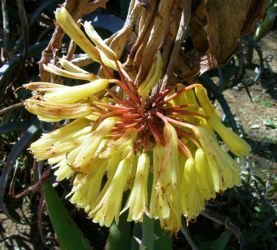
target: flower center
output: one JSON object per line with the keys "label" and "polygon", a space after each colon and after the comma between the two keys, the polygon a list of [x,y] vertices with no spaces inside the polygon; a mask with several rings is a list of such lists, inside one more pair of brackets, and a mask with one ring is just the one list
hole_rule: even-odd
{"label": "flower center", "polygon": [[145,151],[152,148],[153,144],[158,144],[165,145],[166,143],[163,133],[165,124],[170,123],[174,126],[178,137],[178,143],[180,152],[186,154],[186,147],[180,138],[184,138],[193,139],[193,136],[189,128],[190,124],[184,122],[184,117],[201,117],[202,115],[196,112],[190,111],[186,108],[191,107],[191,104],[181,105],[174,105],[170,102],[188,89],[185,87],[181,87],[176,85],[167,88],[153,96],[146,99],[142,98],[136,93],[136,89],[132,91],[132,96],[129,95],[129,89],[124,89],[125,96],[123,98],[113,90],[109,90],[109,93],[112,99],[106,102],[100,101],[92,102],[95,108],[95,112],[98,112],[100,116],[96,124],[98,124],[104,119],[108,117],[113,117],[117,118],[117,121],[109,136],[115,139],[120,138],[125,133],[127,129],[135,129],[138,134],[135,146],[135,150],[143,149]]}

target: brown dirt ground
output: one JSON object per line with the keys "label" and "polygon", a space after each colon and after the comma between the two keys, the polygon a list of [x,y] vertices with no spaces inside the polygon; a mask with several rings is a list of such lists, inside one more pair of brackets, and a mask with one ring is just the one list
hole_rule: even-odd
{"label": "brown dirt ground", "polygon": [[261,173],[265,169],[267,175],[276,175],[277,171],[277,109],[276,111],[277,103],[277,82],[277,30],[268,34],[260,43],[263,49],[263,57],[270,59],[267,65],[273,73],[270,79],[266,76],[253,85],[248,87],[252,100],[252,102],[248,96],[247,91],[243,88],[240,89],[236,87],[229,89],[224,92],[224,96],[229,104],[237,122],[241,125],[245,133],[245,137],[246,139],[252,147],[252,152],[249,159],[254,170]]}

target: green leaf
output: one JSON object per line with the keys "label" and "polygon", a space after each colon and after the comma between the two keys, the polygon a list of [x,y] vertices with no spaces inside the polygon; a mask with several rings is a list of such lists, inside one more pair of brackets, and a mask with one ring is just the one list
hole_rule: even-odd
{"label": "green leaf", "polygon": [[211,245],[211,249],[218,250],[224,250],[226,247],[232,235],[231,231],[227,230],[225,230],[220,236],[220,237],[215,240]]}
{"label": "green leaf", "polygon": [[119,250],[117,249],[123,250],[127,250],[131,249],[131,223],[127,221],[127,211],[120,216],[119,225],[116,225],[115,223],[111,226],[109,230],[109,234],[107,242],[107,249],[112,250]]}
{"label": "green leaf", "polygon": [[154,248],[154,240],[155,242],[154,235],[154,219],[150,218],[146,215],[145,214],[144,219],[142,225],[142,239],[143,245],[145,245],[147,250],[153,250]]}
{"label": "green leaf", "polygon": [[168,234],[162,229],[158,220],[155,220],[154,223],[154,229],[155,239],[157,236],[157,240],[155,240],[154,245],[154,249],[165,250],[169,250],[173,249],[172,243],[172,239],[169,234]]}
{"label": "green leaf", "polygon": [[59,242],[60,246],[62,250],[84,250],[91,249],[88,240],[84,237],[82,233],[77,226],[62,203],[56,191],[49,182],[45,182],[42,186],[42,192],[45,198],[50,218]]}
{"label": "green leaf", "polygon": [[263,21],[258,26],[255,32],[255,34],[254,36],[258,42],[262,37],[263,37],[270,31],[273,26],[274,25],[277,14],[277,7],[276,0],[274,5],[274,3],[270,5],[267,11],[266,10],[266,15]]}
{"label": "green leaf", "polygon": [[200,246],[200,250],[222,250],[226,249],[228,243],[232,235],[232,232],[228,230],[225,230],[216,240],[212,241],[205,242],[201,242]]}
{"label": "green leaf", "polygon": [[132,234],[131,245],[131,250],[141,250],[140,245],[141,247],[142,239],[141,241],[142,237],[142,227],[141,223],[135,223],[133,226]]}

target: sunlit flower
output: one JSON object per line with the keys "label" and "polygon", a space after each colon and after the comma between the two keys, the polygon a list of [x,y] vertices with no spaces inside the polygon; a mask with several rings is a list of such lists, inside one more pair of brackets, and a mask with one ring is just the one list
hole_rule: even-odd
{"label": "sunlit flower", "polygon": [[[250,148],[248,144],[222,124],[202,85],[194,84],[187,87],[177,84],[153,91],[161,77],[163,64],[159,51],[156,56],[156,60],[144,81],[137,86],[126,72],[115,54],[105,43],[89,23],[85,22],[84,27],[87,37],[81,30],[64,8],[56,10],[57,22],[78,46],[105,69],[108,77],[102,78],[78,67],[65,59],[59,61],[62,68],[49,64],[44,66],[45,70],[57,75],[86,81],[86,83],[75,86],[66,86],[58,84],[41,82],[26,84],[25,87],[36,92],[35,96],[25,101],[25,108],[37,115],[40,120],[51,122],[66,120],[66,125],[42,136],[30,146],[31,151],[38,160],[47,160],[54,167],[58,181],[73,177],[73,186],[68,198],[79,208],[83,208],[91,219],[101,225],[110,226],[114,220],[117,224],[120,214],[127,210],[129,221],[142,222],[146,215],[160,220],[161,226],[170,232],[177,232],[181,226],[181,219],[183,215],[189,220],[197,217],[205,207],[205,201],[215,197],[216,193],[239,184],[239,169],[236,163],[218,144],[214,131],[220,136],[232,152],[238,156],[248,155]],[[113,70],[119,71],[120,80],[113,76]],[[151,184],[151,189],[147,188]]]}

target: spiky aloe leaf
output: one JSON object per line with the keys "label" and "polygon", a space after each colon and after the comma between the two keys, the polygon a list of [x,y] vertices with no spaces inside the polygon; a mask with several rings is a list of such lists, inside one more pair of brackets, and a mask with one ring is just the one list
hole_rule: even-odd
{"label": "spiky aloe leaf", "polygon": [[60,245],[62,250],[85,250],[92,249],[88,241],[84,236],[75,223],[62,203],[56,191],[49,182],[45,182],[42,186],[42,192],[45,198],[49,215]]}

